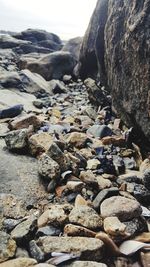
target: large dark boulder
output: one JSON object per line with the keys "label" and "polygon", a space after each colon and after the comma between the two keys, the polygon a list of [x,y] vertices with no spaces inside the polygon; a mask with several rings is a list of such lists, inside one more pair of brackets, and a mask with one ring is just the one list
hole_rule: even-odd
{"label": "large dark boulder", "polygon": [[50,54],[43,56],[36,60],[37,59],[33,59],[33,62],[30,58],[29,64],[27,61],[25,65],[25,61],[23,66],[33,72],[37,73],[44,77],[46,80],[57,79],[62,79],[62,77],[66,74],[72,74],[73,72],[73,70],[76,64],[76,61],[72,55],[68,52],[58,51],[59,52],[54,52]]}
{"label": "large dark boulder", "polygon": [[63,46],[62,51],[67,51],[71,53],[78,62],[79,58],[80,49],[83,39],[82,37],[76,37],[71,39]]}
{"label": "large dark boulder", "polygon": [[[97,59],[96,44],[99,48],[98,57],[103,66],[104,66],[104,29],[107,18],[108,0],[99,0],[97,3],[96,7],[91,18],[90,22],[83,39],[80,52],[80,77],[84,79],[88,77],[96,78],[98,73],[98,66],[101,67],[98,62]],[[105,73],[105,68],[103,68],[103,72]],[[97,44],[97,37],[99,41]]]}
{"label": "large dark boulder", "polygon": [[0,48],[4,49],[13,48],[14,48],[20,45],[26,44],[30,44],[30,43],[29,41],[19,40],[9,35],[0,35]]}
{"label": "large dark boulder", "polygon": [[[32,44],[33,48],[29,48],[33,50],[31,51],[30,52],[48,53],[60,50],[62,47],[62,43],[60,38],[56,34],[50,33],[46,31],[37,29],[29,29],[27,30],[23,31],[20,33],[14,34],[13,36],[17,39],[21,40],[30,41]],[[42,47],[44,49],[45,47],[45,51],[33,51],[34,47]],[[28,53],[30,53],[29,52],[25,52]],[[37,48],[35,49],[38,50]],[[46,51],[47,48],[47,52]]]}
{"label": "large dark boulder", "polygon": [[136,127],[137,131],[142,130],[145,136],[150,140],[150,0],[141,0],[143,1],[135,0],[132,1],[128,0],[124,1],[120,0],[109,0],[108,17],[105,29],[105,65],[107,70],[108,84],[112,91],[113,103],[117,110],[122,116],[124,120],[129,125]]}
{"label": "large dark boulder", "polygon": [[135,132],[142,136],[141,143],[144,136],[150,141],[150,60],[150,0],[131,0],[98,0],[97,5],[92,17],[82,45],[80,57],[81,63],[80,74],[81,72],[81,77],[91,76],[96,74],[97,68],[101,83],[109,88],[111,91],[113,101],[113,105],[128,126],[134,126]]}

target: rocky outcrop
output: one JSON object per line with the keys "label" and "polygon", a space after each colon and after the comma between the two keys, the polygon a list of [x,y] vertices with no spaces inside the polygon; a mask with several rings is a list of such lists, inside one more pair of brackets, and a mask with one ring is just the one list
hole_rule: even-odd
{"label": "rocky outcrop", "polygon": [[39,30],[29,29],[25,31],[23,31],[23,32],[10,35],[8,34],[0,35],[0,48],[4,49],[11,48],[18,54],[38,53],[48,53],[60,50],[62,47],[62,43],[59,37],[53,33],[49,33],[43,30]]}
{"label": "rocky outcrop", "polygon": [[149,92],[150,82],[150,64],[149,57],[150,47],[149,43],[150,37],[149,29],[150,17],[150,0],[138,1],[139,0],[129,1],[130,0],[125,1],[103,0],[99,0],[90,22],[90,23],[84,38],[81,50],[80,57],[81,64],[80,73],[82,78],[95,75],[98,68],[99,77],[102,84],[109,87],[112,93],[113,104],[116,109],[128,126],[134,126],[138,133],[142,132],[150,141],[150,96]]}
{"label": "rocky outcrop", "polygon": [[91,77],[95,77],[97,76],[98,66],[96,48],[97,41],[97,37],[100,36],[99,42],[98,45],[100,50],[98,56],[103,66],[104,64],[104,29],[107,18],[107,16],[108,0],[99,0],[97,3],[96,7],[91,18],[89,25],[85,34],[81,48],[80,55],[80,64],[81,62],[80,70],[80,74],[82,78]]}

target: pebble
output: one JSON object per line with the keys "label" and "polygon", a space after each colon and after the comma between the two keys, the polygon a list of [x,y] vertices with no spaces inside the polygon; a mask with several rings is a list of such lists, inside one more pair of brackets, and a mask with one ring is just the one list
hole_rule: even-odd
{"label": "pebble", "polygon": [[90,207],[84,205],[82,206],[74,207],[70,213],[69,216],[69,222],[75,224],[80,225],[87,228],[92,230],[97,229],[99,229],[102,225],[102,219],[95,211],[95,210]]}
{"label": "pebble", "polygon": [[15,255],[15,252],[17,247],[16,246],[16,242],[11,238],[9,234],[5,233],[4,231],[0,231],[0,245],[1,243],[0,252],[0,263],[1,263],[11,258]]}
{"label": "pebble", "polygon": [[61,205],[51,205],[51,207],[47,210],[38,218],[38,223],[37,221],[38,227],[39,228],[43,227],[49,224],[50,225],[57,226],[64,225],[67,220],[68,217],[66,213],[65,212],[65,206]]}
{"label": "pebble", "polygon": [[52,136],[49,134],[45,132],[43,132],[41,133],[32,135],[29,139],[28,143],[29,145],[30,153],[34,156],[36,156],[43,152],[45,152],[50,148],[48,147],[52,144],[53,140]]}
{"label": "pebble", "polygon": [[11,233],[11,237],[15,240],[16,240],[17,244],[23,244],[21,243],[25,244],[28,241],[35,230],[36,228],[37,218],[35,216],[31,216],[26,220],[24,221],[19,224],[13,229]]}
{"label": "pebble", "polygon": [[142,209],[139,203],[135,200],[134,200],[119,196],[114,196],[104,200],[100,206],[101,216],[105,218],[107,217],[116,216],[121,221],[129,220],[140,216],[142,212]]}
{"label": "pebble", "polygon": [[93,170],[97,169],[100,165],[100,161],[97,159],[91,159],[87,161],[87,165],[86,169]]}
{"label": "pebble", "polygon": [[74,132],[70,134],[67,140],[67,142],[68,144],[77,148],[84,148],[86,145],[89,140],[90,142],[90,140],[87,136],[86,134],[77,132]]}
{"label": "pebble", "polygon": [[60,175],[60,168],[57,162],[55,161],[50,157],[46,154],[44,154],[39,158],[38,163],[38,170],[40,175],[47,180],[50,181],[53,179],[59,179]]}
{"label": "pebble", "polygon": [[102,138],[106,136],[110,136],[112,135],[112,131],[108,126],[104,125],[95,125],[91,126],[87,131],[88,136],[89,135],[93,135],[91,136]]}
{"label": "pebble", "polygon": [[30,258],[21,257],[19,258],[10,260],[3,263],[2,262],[0,266],[3,267],[27,267],[36,266],[34,265],[38,262],[34,259]]}
{"label": "pebble", "polygon": [[27,147],[27,143],[28,133],[27,129],[24,129],[20,130],[12,131],[7,134],[6,134],[5,138],[5,142],[9,150],[25,150]]}
{"label": "pebble", "polygon": [[36,115],[32,114],[28,114],[30,115],[26,115],[15,119],[11,122],[10,123],[9,125],[11,130],[17,130],[25,128],[27,128],[31,125],[35,128],[33,129],[37,129],[41,126],[41,122]]}
{"label": "pebble", "polygon": [[41,250],[37,245],[35,241],[33,240],[32,239],[29,243],[29,250],[31,257],[35,259],[36,260],[38,261],[36,262],[43,262],[44,260],[44,254]]}
{"label": "pebble", "polygon": [[66,234],[68,236],[76,236],[91,237],[95,237],[96,233],[84,227],[76,225],[71,224],[67,224],[64,228],[64,234]]}
{"label": "pebble", "polygon": [[109,234],[113,236],[117,236],[122,235],[120,236],[125,236],[126,225],[123,223],[121,223],[117,217],[108,217],[104,219],[104,229],[107,234]]}

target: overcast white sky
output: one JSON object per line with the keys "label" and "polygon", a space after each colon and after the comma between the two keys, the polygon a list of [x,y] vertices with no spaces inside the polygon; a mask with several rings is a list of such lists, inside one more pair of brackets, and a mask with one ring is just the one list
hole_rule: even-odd
{"label": "overcast white sky", "polygon": [[24,30],[28,28],[35,28],[44,29],[50,32],[56,33],[63,39],[67,39],[78,36],[82,36],[86,29],[92,13],[96,5],[97,0],[0,0],[0,29],[3,30],[20,31]]}

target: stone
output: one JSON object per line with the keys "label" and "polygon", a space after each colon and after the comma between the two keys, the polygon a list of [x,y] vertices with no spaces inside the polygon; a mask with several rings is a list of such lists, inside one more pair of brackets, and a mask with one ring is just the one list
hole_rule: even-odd
{"label": "stone", "polygon": [[72,146],[75,146],[77,148],[83,148],[87,145],[86,144],[89,140],[89,139],[86,134],[77,132],[72,132],[67,139],[67,143]]}
{"label": "stone", "polygon": [[66,74],[70,74],[72,75],[74,67],[75,67],[76,61],[71,54],[72,53],[61,51],[57,51],[41,57],[40,58],[36,60],[34,59],[32,62],[26,63],[25,68],[29,69],[31,72],[35,72],[41,75],[44,79],[50,81],[48,80],[56,79],[60,80]]}
{"label": "stone", "polygon": [[84,206],[80,205],[82,206],[74,207],[72,210],[69,215],[69,222],[72,223],[77,224],[92,230],[97,229],[99,229],[102,225],[102,220],[100,216],[95,212],[95,210],[90,207],[83,205]]}
{"label": "stone", "polygon": [[79,181],[68,181],[66,185],[69,190],[75,192],[80,192],[82,189],[84,185],[84,183]]}
{"label": "stone", "polygon": [[65,85],[62,81],[56,80],[52,79],[54,80],[49,81],[49,86],[53,94],[57,94],[66,93],[66,89]]}
{"label": "stone", "polygon": [[109,102],[103,90],[99,87],[97,85],[95,81],[96,80],[94,80],[90,78],[89,78],[85,80],[84,83],[87,89],[88,95],[88,97],[90,101],[93,105],[98,106],[104,107],[109,105]]}
{"label": "stone", "polygon": [[29,44],[29,42],[27,42],[29,41],[19,40],[10,35],[6,34],[5,35],[1,35],[0,38],[0,48],[4,49],[11,48],[15,48],[15,47],[20,45],[23,44]]}
{"label": "stone", "polygon": [[135,218],[129,221],[125,221],[123,222],[126,226],[126,231],[128,234],[128,236],[133,237],[138,234],[147,231],[147,225],[145,220],[141,217],[139,218]]}
{"label": "stone", "polygon": [[70,83],[72,80],[72,76],[70,75],[64,75],[63,78],[63,82],[66,84]]}
{"label": "stone", "polygon": [[143,173],[148,169],[150,169],[150,159],[148,158],[147,158],[141,163],[140,168],[140,172]]}
{"label": "stone", "polygon": [[[144,3],[139,4],[139,1],[122,3],[122,1],[106,1],[98,1],[92,16],[82,44],[80,55],[81,68],[80,69],[80,74],[83,78],[88,77],[97,76],[97,71],[102,85],[109,87],[110,90],[111,88],[113,105],[127,125],[135,127],[135,137],[133,137],[136,142],[145,144],[145,148],[149,151],[150,128],[149,115],[149,87],[150,81],[148,73],[149,63],[147,56],[149,53],[149,47],[147,44],[149,37],[148,25],[149,19],[149,0]],[[120,57],[120,61],[118,63],[118,53]],[[119,9],[119,13],[115,12]],[[141,28],[141,20],[143,24]],[[147,139],[145,141],[144,135]],[[135,66],[132,69],[131,66]]]}
{"label": "stone", "polygon": [[36,240],[31,240],[29,243],[29,249],[31,257],[35,259],[36,260],[38,261],[36,262],[43,262],[44,260],[44,254],[41,250],[37,245],[35,241]]}
{"label": "stone", "polygon": [[39,245],[45,254],[54,252],[71,253],[81,253],[80,258],[82,260],[92,260],[99,261],[103,256],[104,245],[102,241],[99,240],[94,238],[78,237],[42,237],[37,241],[37,245]]}
{"label": "stone", "polygon": [[90,148],[83,148],[81,149],[80,150],[80,154],[87,160],[93,158],[93,153],[92,155],[93,150],[92,152]]}
{"label": "stone", "polygon": [[35,259],[29,258],[20,257],[20,258],[10,260],[3,263],[1,263],[1,267],[26,267],[35,266],[35,265],[37,262]]}
{"label": "stone", "polygon": [[54,265],[45,263],[40,263],[36,265],[34,266],[36,267],[56,267]]}
{"label": "stone", "polygon": [[29,254],[27,250],[23,248],[17,247],[15,255],[16,258],[30,258]]}
{"label": "stone", "polygon": [[125,235],[126,225],[120,222],[118,218],[116,217],[109,217],[105,218],[103,223],[104,225],[104,229],[106,233],[111,235],[114,236],[121,236],[119,235],[123,236]]}
{"label": "stone", "polygon": [[20,130],[15,130],[10,132],[6,134],[5,138],[5,142],[9,150],[23,150],[27,149],[28,132],[28,130],[27,129],[24,129]]}
{"label": "stone", "polygon": [[37,218],[35,216],[31,216],[26,220],[24,221],[19,224],[13,229],[11,233],[11,237],[19,244],[25,243],[29,240],[36,228],[36,226]]}
{"label": "stone", "polygon": [[11,130],[17,130],[25,128],[27,128],[31,125],[36,129],[40,127],[41,123],[41,122],[36,115],[32,114],[28,114],[30,115],[27,115],[20,117],[16,119],[11,122],[10,122],[9,126]]}
{"label": "stone", "polygon": [[16,242],[11,238],[9,234],[5,233],[4,231],[0,231],[0,241],[1,245],[0,252],[0,263],[1,263],[13,257],[14,257],[16,249]]}
{"label": "stone", "polygon": [[95,210],[99,210],[100,206],[100,205],[104,200],[105,199],[109,197],[114,195],[118,195],[119,191],[120,190],[116,187],[111,187],[113,188],[105,189],[101,190],[97,195],[93,201],[93,206]]}
{"label": "stone", "polygon": [[37,232],[36,233],[36,237],[45,236],[59,236],[61,232],[61,229],[59,228],[57,228],[51,225],[50,225],[48,226],[47,226],[39,228]]}
{"label": "stone", "polygon": [[38,223],[38,228],[39,228],[43,227],[47,225],[60,226],[65,224],[68,218],[67,214],[65,212],[65,206],[61,205],[52,205],[49,209],[44,212],[38,219],[37,225]]}
{"label": "stone", "polygon": [[83,206],[83,205],[87,206],[88,204],[88,202],[79,194],[78,194],[75,199],[75,207]]}
{"label": "stone", "polygon": [[103,263],[91,261],[74,261],[74,262],[68,265],[65,265],[65,267],[68,267],[66,266],[71,267],[107,267],[107,265]]}
{"label": "stone", "polygon": [[102,190],[108,188],[110,188],[112,186],[112,182],[108,179],[106,179],[99,175],[96,176],[96,177],[98,184],[99,189]]}
{"label": "stone", "polygon": [[68,236],[78,236],[91,237],[95,237],[96,233],[84,227],[76,225],[71,224],[67,224],[64,228],[64,234],[66,234]]}
{"label": "stone", "polygon": [[23,110],[23,105],[19,104],[21,105],[16,105],[6,109],[0,110],[0,119],[8,118],[12,118],[17,116],[20,115],[20,114]]}
{"label": "stone", "polygon": [[95,125],[91,126],[87,131],[88,136],[89,135],[93,135],[91,136],[102,138],[106,136],[112,135],[112,131],[108,126],[104,125]]}
{"label": "stone", "polygon": [[100,161],[97,159],[90,159],[87,161],[87,165],[86,169],[92,170],[96,170],[100,165]]}
{"label": "stone", "polygon": [[29,145],[30,153],[34,156],[36,156],[43,152],[49,151],[48,150],[53,141],[53,139],[51,135],[47,133],[43,132],[41,133],[32,135],[29,139],[28,141]]}
{"label": "stone", "polygon": [[80,48],[82,41],[83,38],[81,37],[77,37],[73,38],[68,41],[67,42],[64,46],[63,45],[62,51],[66,51],[70,52],[77,61],[79,60],[79,56]]}
{"label": "stone", "polygon": [[129,220],[140,216],[142,212],[142,209],[139,203],[135,200],[134,200],[119,196],[113,196],[103,201],[100,207],[101,215],[101,216],[105,218],[107,217],[116,216],[121,221]]}
{"label": "stone", "polygon": [[47,180],[50,181],[53,179],[59,179],[60,175],[60,168],[57,162],[55,161],[46,154],[45,153],[39,158],[38,163],[38,170],[40,175]]}
{"label": "stone", "polygon": [[145,171],[143,175],[143,179],[145,187],[149,190],[150,190],[150,168],[146,170]]}
{"label": "stone", "polygon": [[86,184],[90,185],[97,188],[98,186],[98,182],[95,175],[94,175],[92,171],[88,170],[89,171],[81,171],[80,173],[80,177],[79,175],[80,180]]}
{"label": "stone", "polygon": [[140,255],[141,261],[143,266],[145,266],[145,267],[149,265],[150,259],[150,252],[141,252]]}
{"label": "stone", "polygon": [[57,161],[57,165],[58,163],[61,170],[61,172],[67,171],[70,167],[70,161],[67,157],[62,151],[57,144],[53,142],[49,147],[48,151],[47,152],[48,156],[52,158],[56,163]]}

